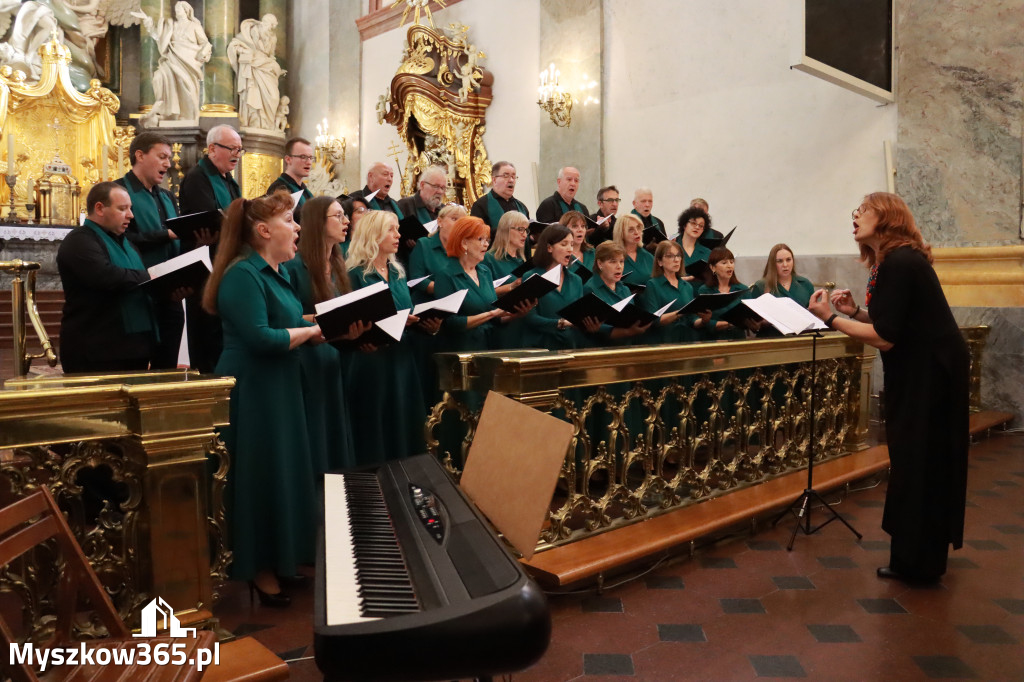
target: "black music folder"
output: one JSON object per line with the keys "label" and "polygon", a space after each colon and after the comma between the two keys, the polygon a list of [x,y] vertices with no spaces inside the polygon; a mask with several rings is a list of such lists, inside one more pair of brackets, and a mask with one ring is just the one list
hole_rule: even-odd
{"label": "black music folder", "polygon": [[657,227],[653,225],[644,228],[642,239],[642,243],[645,247],[652,244],[656,245],[661,242],[668,240],[667,234]]}
{"label": "black music folder", "polygon": [[422,238],[433,234],[437,229],[437,221],[434,220],[422,225],[415,214],[404,217],[399,223],[399,231],[402,242],[409,240],[418,240]]}
{"label": "black music folder", "polygon": [[[646,288],[646,284],[637,283],[633,283],[622,281],[630,290],[632,294],[638,295],[642,295]],[[624,277],[627,275],[623,275],[623,279]],[[628,274],[633,274],[631,273],[625,273]]]}
{"label": "black music folder", "polygon": [[535,267],[535,266],[531,258],[526,258],[523,263],[519,265],[510,273],[514,279],[519,279],[527,272]]}
{"label": "black music folder", "polygon": [[381,281],[369,286],[317,304],[315,319],[320,326],[323,335],[329,342],[347,333],[352,324],[358,322],[375,323],[395,315],[397,311],[387,282]]}
{"label": "black music folder", "polygon": [[580,329],[584,328],[583,322],[584,318],[592,317],[602,323],[606,323],[618,328],[627,328],[639,321],[642,325],[659,318],[633,303],[634,296],[630,296],[612,306],[599,298],[591,291],[584,296],[560,310],[559,315],[572,323]]}
{"label": "black music folder", "polygon": [[401,341],[411,309],[398,310],[395,315],[375,322],[368,331],[354,340],[337,339],[329,342],[340,350],[355,350],[367,344],[380,348],[392,345]]}
{"label": "black music folder", "polygon": [[192,242],[196,241],[195,232],[202,229],[207,229],[212,234],[220,231],[223,212],[219,210],[204,211],[168,219],[165,223],[165,228],[174,232],[179,239]]}
{"label": "black music folder", "polygon": [[724,237],[720,236],[711,236],[713,235],[702,236],[699,240],[700,243],[712,250],[719,247],[725,247],[732,236],[736,229],[735,225]]}
{"label": "black music folder", "polygon": [[763,320],[762,316],[751,308],[743,305],[738,305],[720,314],[720,319],[728,322],[737,327],[744,328],[747,326],[746,322],[759,322]]}
{"label": "black music folder", "polygon": [[725,293],[699,294],[679,310],[681,312],[689,314],[694,314],[710,310],[711,311],[717,310],[728,305],[749,291],[749,289],[743,289]]}
{"label": "black music folder", "polygon": [[529,235],[536,241],[542,231],[550,225],[549,223],[530,220],[528,227]]}
{"label": "black music folder", "polygon": [[[582,261],[574,257],[573,261],[570,265],[570,270],[579,276],[585,285],[593,275],[593,271],[587,267]],[[575,267],[575,263],[579,263],[579,267]]]}
{"label": "black music folder", "polygon": [[190,288],[195,292],[201,291],[212,269],[209,251],[209,247],[205,245],[148,268],[151,279],[140,284],[154,299],[165,298],[170,298],[174,291],[181,288]]}
{"label": "black music folder", "polygon": [[522,284],[496,299],[495,306],[511,313],[515,313],[515,307],[525,301],[538,299],[556,289],[558,284],[560,266],[556,265],[542,275],[535,274],[526,279]]}
{"label": "black music folder", "polygon": [[608,321],[615,327],[626,328],[630,327],[637,323],[641,325],[647,325],[656,322],[661,316],[648,311],[632,301]]}
{"label": "black music folder", "polygon": [[686,274],[702,282],[706,282],[710,281],[712,274],[708,261],[702,259],[685,266],[684,270]]}
{"label": "black music folder", "polygon": [[469,290],[463,289],[441,298],[419,304],[414,307],[412,314],[420,319],[420,321],[426,321],[436,319],[444,319],[458,312]]}

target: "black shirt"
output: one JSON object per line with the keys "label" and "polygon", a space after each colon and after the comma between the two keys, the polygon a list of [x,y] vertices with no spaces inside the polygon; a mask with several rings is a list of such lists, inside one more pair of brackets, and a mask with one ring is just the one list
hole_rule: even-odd
{"label": "black shirt", "polygon": [[563,206],[569,206],[568,210],[577,210],[586,216],[590,214],[586,206],[577,200],[573,200],[570,206],[556,191],[553,195],[543,200],[537,209],[536,215],[539,222],[554,223],[558,221],[567,210]]}

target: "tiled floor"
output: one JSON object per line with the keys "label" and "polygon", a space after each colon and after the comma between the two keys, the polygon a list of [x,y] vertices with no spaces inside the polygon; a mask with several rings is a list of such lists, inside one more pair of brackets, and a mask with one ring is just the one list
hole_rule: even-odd
{"label": "tiled floor", "polygon": [[[552,597],[553,636],[548,652],[535,667],[513,676],[517,680],[743,680],[759,678],[801,678],[825,680],[914,680],[943,679],[1024,680],[1024,435],[997,434],[972,446],[965,548],[952,554],[948,573],[938,586],[914,587],[875,578],[875,568],[887,562],[888,541],[880,526],[885,484],[853,492],[836,508],[865,536],[861,542],[837,522],[810,536],[798,536],[792,553],[785,550],[792,521],[703,549],[691,560],[679,556],[600,595],[590,592]],[[217,611],[224,625],[239,634],[250,633],[287,659],[311,656],[312,587],[296,593],[296,603],[285,612],[250,606],[243,585],[229,585]],[[292,663],[292,680],[321,680],[313,660]]]}

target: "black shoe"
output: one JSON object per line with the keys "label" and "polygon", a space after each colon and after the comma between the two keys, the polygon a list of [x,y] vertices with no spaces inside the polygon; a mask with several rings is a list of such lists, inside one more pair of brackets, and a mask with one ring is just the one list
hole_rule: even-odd
{"label": "black shoe", "polygon": [[877,567],[876,574],[879,578],[888,579],[905,580],[904,576],[887,566]]}
{"label": "black shoe", "polygon": [[277,580],[282,587],[293,589],[298,589],[306,587],[309,582],[308,576],[301,574],[297,574],[292,576],[277,576]]}
{"label": "black shoe", "polygon": [[265,592],[256,585],[254,581],[249,581],[250,603],[252,603],[254,594],[258,596],[260,605],[273,608],[284,608],[290,606],[291,602],[291,597],[283,592],[279,592],[273,594]]}
{"label": "black shoe", "polygon": [[908,576],[898,572],[890,567],[886,566],[877,568],[876,573],[879,578],[899,580],[911,586],[930,586],[934,585],[940,581],[941,576],[932,576],[928,577],[914,576]]}

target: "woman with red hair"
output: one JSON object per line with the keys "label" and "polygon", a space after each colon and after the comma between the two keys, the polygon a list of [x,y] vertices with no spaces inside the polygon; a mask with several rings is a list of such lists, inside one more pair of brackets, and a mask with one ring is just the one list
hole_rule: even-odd
{"label": "woman with red hair", "polygon": [[812,294],[809,309],[830,327],[881,350],[884,372],[886,435],[890,460],[890,475],[881,527],[891,536],[890,565],[877,569],[878,576],[913,582],[935,582],[945,573],[950,543],[956,549],[962,547],[967,474],[969,353],[932,267],[930,246],[925,244],[907,205],[897,195],[879,192],[867,195],[853,214],[853,234],[870,273],[864,307],[855,302],[849,290],[835,290],[830,298],[837,311],[850,319],[839,318],[831,309],[824,289]]}

